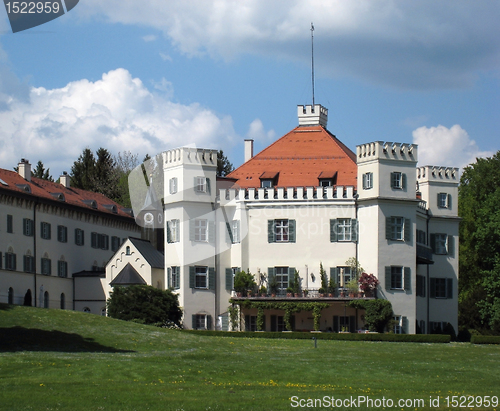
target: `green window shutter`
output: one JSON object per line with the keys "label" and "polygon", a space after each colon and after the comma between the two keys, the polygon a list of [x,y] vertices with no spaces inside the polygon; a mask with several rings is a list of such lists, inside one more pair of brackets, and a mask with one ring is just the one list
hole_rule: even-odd
{"label": "green window shutter", "polygon": [[357,242],[358,240],[358,220],[356,219],[351,219],[351,238],[352,242]]}
{"label": "green window shutter", "polygon": [[211,315],[207,315],[206,318],[206,324],[207,330],[211,330],[212,328],[212,319]]}
{"label": "green window shutter", "polygon": [[191,241],[195,241],[195,220],[193,219],[191,220],[189,220],[189,240]]}
{"label": "green window shutter", "polygon": [[208,221],[208,239],[209,243],[215,243],[215,222],[213,221]]}
{"label": "green window shutter", "polygon": [[167,243],[172,243],[171,226],[171,225],[170,221],[167,221],[167,228],[166,226],[167,232]]}
{"label": "green window shutter", "polygon": [[391,187],[391,188],[395,188],[395,174],[396,173],[392,172],[390,173]]}
{"label": "green window shutter", "polygon": [[172,271],[171,267],[168,267],[167,270],[167,287],[168,289],[172,288]]}
{"label": "green window shutter", "polygon": [[269,267],[268,270],[268,284],[271,284],[275,276],[275,268],[273,267]]}
{"label": "green window shutter", "polygon": [[240,243],[241,242],[241,238],[240,231],[241,233],[240,226],[240,220],[236,220],[235,223],[236,223],[234,228],[235,230],[235,234],[232,236],[235,237],[236,242]]}
{"label": "green window shutter", "polygon": [[386,290],[390,290],[391,288],[391,268],[390,266],[386,266],[385,269],[385,288]]}
{"label": "green window shutter", "polygon": [[430,246],[432,250],[433,253],[437,252],[436,251],[436,235],[434,234],[430,234]]}
{"label": "green window shutter", "polygon": [[409,333],[409,329],[408,318],[406,316],[402,316],[402,332],[403,334],[407,334]]}
{"label": "green window shutter", "polygon": [[368,175],[364,174],[362,176],[362,187],[363,189],[367,189],[367,176]]}
{"label": "green window shutter", "polygon": [[210,194],[211,194],[211,186],[210,179],[208,178],[206,178],[206,185],[207,193]]}
{"label": "green window shutter", "polygon": [[295,268],[296,267],[289,267],[288,270],[289,283],[293,281],[294,280]]}
{"label": "green window shutter", "polygon": [[289,242],[294,243],[296,242],[296,220],[288,220],[289,238]]}
{"label": "green window shutter", "polygon": [[330,242],[337,242],[337,219],[331,219],[330,222]]}
{"label": "green window shutter", "polygon": [[193,188],[194,186],[194,191],[197,191],[198,183],[198,177],[194,177]]}
{"label": "green window shutter", "polygon": [[191,288],[195,288],[195,276],[196,270],[195,266],[189,266],[189,287]]}
{"label": "green window shutter", "polygon": [[404,222],[404,241],[406,242],[410,242],[411,240],[411,234],[412,228],[411,219],[405,219]]}
{"label": "green window shutter", "polygon": [[386,217],[386,238],[387,240],[391,240],[392,238],[392,221],[391,217]]}
{"label": "green window shutter", "polygon": [[338,270],[337,267],[330,267],[330,280],[333,279],[335,283],[336,281],[337,283],[337,274]]}
{"label": "green window shutter", "polygon": [[193,314],[192,317],[192,329],[195,330],[196,328],[196,315]]}
{"label": "green window shutter", "polygon": [[430,278],[430,285],[429,294],[430,298],[436,298],[436,282],[435,278]]}
{"label": "green window shutter", "polygon": [[180,289],[180,285],[181,275],[180,266],[177,266],[176,269],[177,277],[177,281],[175,285],[175,289]]}
{"label": "green window shutter", "polygon": [[447,251],[449,256],[451,257],[455,257],[455,247],[454,238],[452,235],[448,235],[447,240]]}
{"label": "green window shutter", "polygon": [[446,295],[448,299],[452,299],[453,297],[453,280],[451,279],[446,279],[447,295]]}
{"label": "green window shutter", "polygon": [[226,290],[231,291],[233,287],[233,275],[232,268],[226,268],[225,271],[225,280],[226,278],[225,284],[226,282],[225,288]]}
{"label": "green window shutter", "polygon": [[233,235],[231,230],[231,226],[229,222],[226,222],[226,242],[233,244]]}
{"label": "green window shutter", "polygon": [[411,291],[411,268],[409,267],[404,267],[404,290],[407,291]]}
{"label": "green window shutter", "polygon": [[447,199],[447,208],[451,210],[452,208],[452,195],[450,194],[448,194]]}
{"label": "green window shutter", "polygon": [[442,208],[440,200],[440,194],[442,193],[437,193],[437,206],[438,208]]}
{"label": "green window shutter", "polygon": [[215,268],[213,267],[209,267],[208,270],[208,288],[212,290],[215,290],[215,279],[216,281],[215,274]]}
{"label": "green window shutter", "polygon": [[2,269],[2,254],[0,251],[0,269]]}
{"label": "green window shutter", "polygon": [[402,189],[405,190],[406,190],[407,184],[407,177],[405,173],[402,173],[401,177],[402,181]]}
{"label": "green window shutter", "polygon": [[275,224],[274,220],[268,220],[268,242],[271,243],[276,242],[275,225]]}

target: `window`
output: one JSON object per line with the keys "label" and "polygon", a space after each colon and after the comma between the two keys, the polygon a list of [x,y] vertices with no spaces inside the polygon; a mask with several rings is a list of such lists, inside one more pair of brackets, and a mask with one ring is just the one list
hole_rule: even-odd
{"label": "window", "polygon": [[120,245],[120,238],[115,236],[112,236],[111,239],[111,248],[113,252],[115,252],[119,249]]}
{"label": "window", "polygon": [[435,254],[440,255],[448,255],[454,257],[455,246],[454,245],[454,236],[448,235],[442,233],[430,234],[430,244],[432,249]]}
{"label": "window", "polygon": [[426,279],[425,277],[421,275],[417,275],[416,278],[416,295],[420,297],[425,297],[426,295]]}
{"label": "window", "polygon": [[89,307],[84,307],[82,311],[86,313],[91,313],[91,311]]}
{"label": "window", "polygon": [[50,240],[51,238],[51,224],[50,224],[46,222],[41,222],[41,230],[40,234],[42,239],[45,239]]}
{"label": "window", "polygon": [[6,270],[15,271],[17,267],[17,255],[11,252],[7,252],[6,254],[5,252],[5,268]]}
{"label": "window", "polygon": [[386,239],[394,241],[402,241],[409,242],[411,239],[411,231],[412,227],[411,224],[411,220],[403,217],[396,217],[392,216],[386,218]]}
{"label": "window", "polygon": [[334,281],[338,284],[339,287],[345,288],[349,282],[350,282],[353,277],[353,274],[350,267],[336,267],[335,269],[336,273],[336,277],[334,277]]}
{"label": "window", "polygon": [[7,215],[7,233],[13,233],[13,216],[11,215]]}
{"label": "window", "polygon": [[230,268],[226,268],[225,273],[226,279],[225,277],[225,282],[226,284],[225,288],[228,292],[234,289],[234,278],[237,272],[241,271],[242,270],[238,267],[234,267]]}
{"label": "window", "polygon": [[257,316],[247,315],[245,315],[245,331],[257,331]]}
{"label": "window", "polygon": [[58,276],[63,278],[67,278],[68,269],[68,265],[66,261],[60,261],[62,260],[58,261]]}
{"label": "window", "polygon": [[403,328],[403,317],[401,316],[395,316],[393,317],[394,323],[394,333],[397,334],[402,334],[404,333]]}
{"label": "window", "polygon": [[51,275],[51,260],[47,258],[42,258],[41,261],[41,271],[43,275]]}
{"label": "window", "polygon": [[280,219],[278,220],[268,220],[268,242],[290,242],[292,243],[296,242],[296,224],[295,220],[285,219]]}
{"label": "window", "polygon": [[261,187],[266,188],[272,188],[273,186],[273,180],[271,179],[261,179]]}
{"label": "window", "polygon": [[177,179],[176,177],[169,179],[169,192],[170,194],[174,194],[177,193],[178,189]]}
{"label": "window", "polygon": [[84,231],[78,228],[76,229],[75,230],[75,244],[79,246],[83,246],[84,244]]}
{"label": "window", "polygon": [[[276,332],[281,332],[286,331],[285,323],[284,321],[284,317],[282,316],[272,315],[270,316],[271,322],[271,331]],[[288,330],[291,331],[295,328],[295,316],[293,315],[292,314],[290,323],[292,330]]]}
{"label": "window", "polygon": [[167,221],[167,242],[170,243],[179,242],[180,240],[180,221],[179,219],[175,219],[173,220]]}
{"label": "window", "polygon": [[208,221],[206,220],[199,219],[195,220],[195,241],[202,242],[206,242],[208,239],[207,231],[208,227]]}
{"label": "window", "polygon": [[67,227],[60,225],[57,226],[57,231],[58,241],[64,243],[68,242],[67,241]]}
{"label": "window", "polygon": [[444,208],[451,209],[451,194],[443,193],[438,193],[437,196],[437,202],[438,208]]}
{"label": "window", "polygon": [[213,267],[193,266],[189,266],[189,287],[197,289],[206,289],[215,290],[215,270]]}
{"label": "window", "polygon": [[373,188],[373,173],[371,172],[367,172],[369,173],[364,173],[362,179],[363,177],[362,186],[363,184],[363,189],[365,189],[365,190]]}
{"label": "window", "polygon": [[24,220],[23,218],[23,234],[26,236],[33,236],[34,234],[34,221],[30,219],[25,218]]}
{"label": "window", "polygon": [[282,290],[286,290],[288,288],[289,284],[289,271],[288,267],[276,267],[275,270],[276,280],[278,285],[278,289]]}
{"label": "window", "polygon": [[35,261],[33,256],[28,255],[24,255],[23,262],[23,271],[29,273],[33,273],[34,271]]}
{"label": "window", "polygon": [[176,266],[172,266],[167,269],[168,279],[168,288],[177,289],[181,288],[180,287],[180,267]]}
{"label": "window", "polygon": [[240,221],[238,220],[234,220],[226,223],[226,242],[230,243],[235,244],[240,242]]}
{"label": "window", "polygon": [[410,267],[394,266],[385,266],[385,287],[387,291],[394,290],[398,290],[411,291],[411,271]]}
{"label": "window", "polygon": [[453,279],[449,278],[430,278],[430,297],[432,298],[453,299]]}
{"label": "window", "polygon": [[196,192],[203,193],[209,193],[210,191],[210,181],[208,178],[204,177],[195,177],[194,186]]}
{"label": "window", "polygon": [[405,190],[406,188],[406,174],[399,172],[392,172],[391,175],[391,188],[396,189]]}
{"label": "window", "polygon": [[426,237],[426,232],[422,230],[417,229],[416,232],[417,240],[416,238],[417,243],[419,243],[425,245],[427,244]]}
{"label": "window", "polygon": [[97,249],[109,250],[109,237],[108,235],[92,232],[91,235],[91,247]]}
{"label": "window", "polygon": [[207,267],[196,267],[195,270],[195,288],[201,288],[206,289],[208,284],[207,277]]}
{"label": "window", "polygon": [[333,242],[351,242],[349,241],[355,242],[357,241],[358,233],[358,223],[356,219],[342,218],[344,219],[330,219],[330,241]]}
{"label": "window", "polygon": [[129,256],[131,255],[131,251],[130,246],[127,246],[126,249],[126,255]]}
{"label": "window", "polygon": [[319,179],[319,186],[322,187],[329,187],[333,185],[333,183],[332,179]]}
{"label": "window", "polygon": [[210,315],[202,314],[197,314],[192,316],[192,328],[195,330],[210,330],[211,328],[211,317]]}

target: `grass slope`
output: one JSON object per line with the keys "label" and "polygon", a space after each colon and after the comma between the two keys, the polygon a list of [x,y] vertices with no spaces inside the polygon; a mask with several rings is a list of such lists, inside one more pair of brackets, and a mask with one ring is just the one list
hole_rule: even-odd
{"label": "grass slope", "polygon": [[496,346],[464,344],[432,344],[332,341],[318,341],[318,349],[309,340],[282,340],[210,337],[176,331],[165,330],[77,312],[0,305],[0,410],[141,410],[291,410],[291,397],[308,398],[366,396],[372,399],[424,399],[428,409],[429,397],[440,397],[440,407],[432,409],[448,409],[444,397],[454,395],[500,395],[500,348]]}

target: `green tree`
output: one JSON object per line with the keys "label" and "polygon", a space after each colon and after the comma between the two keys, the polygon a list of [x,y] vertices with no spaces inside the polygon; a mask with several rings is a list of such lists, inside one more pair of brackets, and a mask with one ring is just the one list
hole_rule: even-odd
{"label": "green tree", "polygon": [[151,286],[143,285],[135,285],[126,287],[115,287],[107,301],[107,311],[109,316],[115,318],[128,321],[134,321],[146,324],[162,326],[173,323],[179,326],[182,318],[182,310],[180,309],[177,295],[168,290],[161,290]]}
{"label": "green tree", "polygon": [[459,306],[459,323],[461,327],[477,329],[486,328],[500,333],[500,214],[499,210],[500,198],[500,151],[490,158],[478,158],[476,162],[464,168],[459,187],[459,215],[462,219],[460,226],[460,247]]}
{"label": "green tree", "polygon": [[217,176],[222,176],[222,177],[226,176],[231,172],[234,170],[233,164],[229,161],[227,157],[224,155],[223,150],[219,150],[217,154]]}
{"label": "green tree", "polygon": [[85,190],[94,191],[94,187],[95,163],[96,163],[95,158],[91,150],[87,146],[79,157],[74,163],[71,169],[71,186]]}
{"label": "green tree", "polygon": [[45,169],[43,163],[40,159],[37,164],[32,173],[33,176],[37,178],[42,179],[53,182],[53,178],[50,174],[50,169]]}

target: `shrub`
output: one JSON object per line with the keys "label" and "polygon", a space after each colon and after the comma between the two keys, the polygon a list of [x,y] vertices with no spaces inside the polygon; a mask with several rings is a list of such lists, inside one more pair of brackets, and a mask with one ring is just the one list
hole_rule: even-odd
{"label": "shrub", "polygon": [[471,343],[476,344],[500,344],[500,336],[480,335],[472,335],[471,338]]}
{"label": "shrub", "polygon": [[236,273],[234,280],[234,290],[239,293],[246,295],[248,290],[252,290],[252,291],[256,289],[256,283],[253,276],[250,272],[246,273],[245,271],[241,271]]}
{"label": "shrub", "polygon": [[152,325],[158,325],[162,326],[173,323],[179,327],[182,316],[182,311],[179,306],[177,295],[168,290],[162,290],[146,285],[136,285],[125,287],[115,287],[107,303],[108,316],[118,319]]}
{"label": "shrub", "polygon": [[350,302],[349,306],[356,308],[365,309],[365,323],[369,330],[381,333],[385,331],[393,317],[392,304],[387,300],[378,299],[376,300],[355,300]]}

